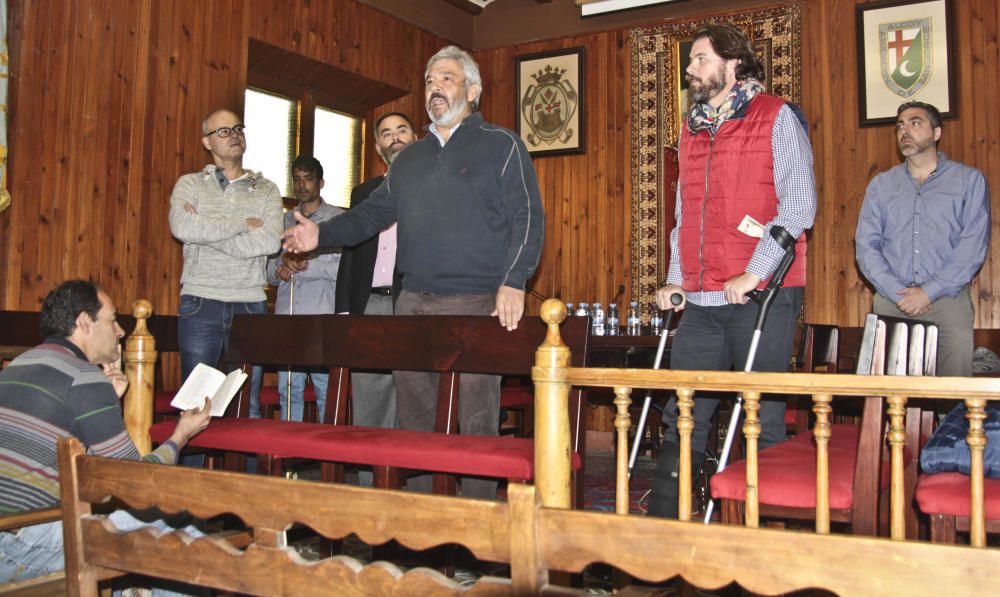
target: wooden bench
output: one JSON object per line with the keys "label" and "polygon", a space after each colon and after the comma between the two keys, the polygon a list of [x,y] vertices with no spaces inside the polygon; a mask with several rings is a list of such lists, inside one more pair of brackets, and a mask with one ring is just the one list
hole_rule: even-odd
{"label": "wooden bench", "polygon": [[[507,502],[455,498],[105,459],[86,455],[76,440],[62,440],[59,446],[68,595],[97,596],[97,580],[127,573],[170,579],[248,595],[584,595],[584,590],[550,584],[548,571],[580,572],[593,562],[605,562],[643,581],[657,582],[679,576],[700,587],[717,588],[736,582],[755,593],[773,594],[820,588],[839,595],[926,594],[928,587],[946,587],[950,596],[979,595],[995,581],[995,571],[1000,565],[1000,550],[968,548],[700,524],[545,507],[543,492],[531,485],[511,485]],[[296,522],[334,541],[353,533],[372,544],[393,540],[417,550],[450,543],[462,544],[478,559],[509,564],[511,577],[481,577],[470,586],[460,585],[433,570],[418,568],[403,572],[393,563],[381,561],[365,564],[345,555],[307,562],[286,544],[286,532]],[[232,513],[250,528],[253,541],[242,550],[216,537],[190,538],[181,531],[162,534],[154,530],[116,531],[90,508],[112,496],[138,508],[155,506],[166,512],[186,510],[202,517]]]}
{"label": "wooden bench", "polygon": [[[188,444],[196,448],[257,454],[260,473],[281,474],[281,460],[294,458],[325,461],[324,480],[341,480],[343,463],[373,466],[376,486],[393,488],[400,486],[399,471],[405,469],[464,476],[496,477],[518,482],[534,479],[534,441],[523,438],[457,435],[458,381],[462,374],[529,375],[534,364],[534,351],[546,336],[546,325],[534,318],[524,318],[516,330],[508,332],[492,317],[444,316],[255,315],[234,317],[229,346],[224,361],[260,365],[327,368],[330,378],[324,424],[305,423],[247,418],[249,395],[246,386],[230,406],[229,418],[215,421]],[[435,371],[441,373],[435,433],[347,426],[349,370],[355,369]],[[585,318],[574,318],[565,324],[564,334],[574,351],[573,364],[584,365],[590,331]],[[564,415],[573,430],[574,468],[582,467],[582,392],[576,392]],[[163,442],[173,430],[173,420],[154,424],[149,433],[154,442]],[[435,489],[444,493],[453,490],[446,479],[438,478]]]}

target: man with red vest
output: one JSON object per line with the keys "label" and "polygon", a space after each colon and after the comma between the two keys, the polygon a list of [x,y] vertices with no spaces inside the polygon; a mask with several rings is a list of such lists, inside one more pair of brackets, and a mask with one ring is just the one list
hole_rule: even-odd
{"label": "man with red vest", "polygon": [[[793,330],[801,307],[806,274],[806,244],[803,232],[812,226],[817,208],[812,153],[804,117],[798,107],[763,92],[764,70],[745,35],[730,25],[711,25],[695,34],[687,74],[690,109],[680,137],[678,187],[675,210],[676,226],[670,236],[671,254],[666,285],[656,292],[660,309],[684,310],[671,350],[670,367],[681,370],[743,370],[747,358],[758,307],[745,295],[755,288],[764,288],[785,252],[770,235],[771,226],[780,226],[797,239],[795,261],[771,307],[753,366],[754,371],[787,371],[792,349]],[[648,508],[649,515],[677,517],[679,444],[676,403],[672,399],[664,410],[665,438],[660,452]],[[719,400],[699,395],[695,400],[692,442],[692,469],[696,475],[704,460],[711,418]],[[784,440],[784,402],[764,400],[760,411],[762,448]],[[675,293],[683,299],[676,307],[670,300]]]}

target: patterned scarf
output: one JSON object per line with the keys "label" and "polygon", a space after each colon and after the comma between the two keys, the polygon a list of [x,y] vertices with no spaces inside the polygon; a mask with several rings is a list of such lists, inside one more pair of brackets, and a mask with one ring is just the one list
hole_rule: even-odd
{"label": "patterned scarf", "polygon": [[724,102],[716,109],[706,102],[702,102],[695,104],[690,108],[688,116],[688,128],[693,135],[707,128],[713,137],[721,125],[729,119],[751,101],[757,93],[764,91],[764,86],[757,80],[749,78],[741,82],[737,82],[730,91]]}

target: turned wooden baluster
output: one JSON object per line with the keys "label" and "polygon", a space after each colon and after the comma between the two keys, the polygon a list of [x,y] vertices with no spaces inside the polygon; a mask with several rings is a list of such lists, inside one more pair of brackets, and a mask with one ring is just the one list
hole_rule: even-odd
{"label": "turned wooden baluster", "polygon": [[745,526],[753,528],[759,527],[758,442],[761,431],[761,426],[759,418],[760,400],[760,393],[755,391],[748,391],[743,393],[744,405],[746,416],[743,429],[746,442],[746,452],[745,459],[746,467]]}
{"label": "turned wooden baluster", "polygon": [[965,399],[969,429],[967,437],[971,460],[970,479],[970,545],[974,547],[986,547],[984,499],[984,451],[986,444],[986,439],[984,428],[986,399]]}
{"label": "turned wooden baluster", "polygon": [[562,341],[558,328],[566,316],[566,306],[558,299],[547,299],[540,308],[540,315],[548,327],[546,339],[537,349],[535,365],[532,370],[535,395],[535,483],[544,507],[569,508],[571,504],[570,481],[571,459],[569,410],[568,406],[570,386],[566,382],[566,369],[570,362],[570,351]]}
{"label": "turned wooden baluster", "polygon": [[905,419],[907,398],[904,396],[892,395],[887,397],[889,421],[889,428],[888,439],[890,446],[890,535],[893,540],[905,540],[905,525],[904,510],[906,506],[904,502],[905,493],[904,470],[904,448],[906,441]]}
{"label": "turned wooden baluster", "polygon": [[[628,466],[629,447],[628,442],[628,431],[631,425],[631,417],[629,411],[631,403],[631,388],[624,386],[615,386],[614,391],[616,397],[614,401],[617,410],[614,424],[616,429],[617,443],[616,488],[616,514],[629,514],[629,489]],[[636,431],[641,434],[641,429]]]}
{"label": "turned wooden baluster", "polygon": [[812,409],[816,416],[816,422],[813,433],[817,448],[816,499],[816,532],[822,534],[828,534],[830,530],[829,479],[829,441],[832,434],[832,427],[830,423],[830,415],[832,411],[830,404],[833,397],[829,394],[818,394],[813,396],[814,405]]}
{"label": "turned wooden baluster", "polygon": [[678,418],[677,425],[680,442],[678,477],[678,519],[682,521],[690,521],[692,506],[691,437],[694,427],[694,420],[692,415],[694,404],[694,391],[687,388],[677,388],[677,398]]}
{"label": "turned wooden baluster", "polygon": [[147,320],[152,314],[151,302],[141,299],[134,302],[132,312],[136,322],[135,328],[126,340],[124,353],[125,371],[129,386],[124,398],[124,421],[128,432],[140,453],[144,455],[151,451],[151,442],[148,431],[152,424],[154,394],[153,390],[157,353],[155,349],[155,339],[147,329]]}

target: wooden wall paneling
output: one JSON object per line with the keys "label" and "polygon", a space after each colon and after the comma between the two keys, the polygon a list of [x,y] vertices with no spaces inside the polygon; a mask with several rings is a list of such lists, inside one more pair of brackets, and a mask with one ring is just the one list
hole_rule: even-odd
{"label": "wooden wall paneling", "polygon": [[[408,112],[420,130],[427,123],[422,94],[424,64],[445,41],[352,0],[304,1],[85,0],[63,6],[34,0],[11,0],[10,186],[14,203],[2,216],[0,303],[6,308],[35,308],[54,283],[68,276],[91,277],[107,285],[120,309],[135,296],[150,297],[158,313],[176,312],[182,251],[167,229],[168,198],[178,175],[199,169],[209,159],[200,146],[199,124],[206,110],[225,105],[242,111],[248,38],[252,37],[411,92],[365,115],[367,121],[387,110]],[[475,52],[487,81],[482,112],[488,120],[513,129],[516,115],[512,59],[519,54],[580,45],[587,46],[587,148],[584,154],[535,159],[548,221],[544,256],[532,288],[576,302],[608,301],[628,277],[630,173],[630,100],[628,30],[620,29]],[[817,0],[803,3],[803,105],[810,122],[821,205],[811,244],[807,315],[811,321],[858,325],[872,298],[854,264],[853,233],[864,190],[873,175],[900,163],[891,125],[861,129],[857,125],[857,64],[853,1]],[[959,119],[946,121],[943,148],[951,157],[982,169],[993,189],[1000,188],[1000,150],[993,116],[1000,108],[997,2],[993,0],[955,2],[955,41]],[[977,326],[1000,327],[1000,258],[990,252],[977,288]],[[366,178],[383,171],[368,129],[365,154]],[[529,300],[529,314],[537,310],[537,299]]]}

